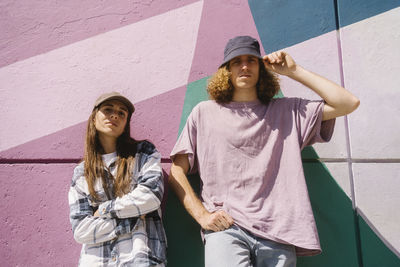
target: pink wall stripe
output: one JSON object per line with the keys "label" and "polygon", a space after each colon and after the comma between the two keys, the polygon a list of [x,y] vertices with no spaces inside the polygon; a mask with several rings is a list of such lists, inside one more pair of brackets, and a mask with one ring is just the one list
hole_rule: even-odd
{"label": "pink wall stripe", "polygon": [[73,0],[59,2],[55,0],[45,1],[34,0],[24,1],[2,0],[0,6],[0,67],[70,44],[118,28],[173,10],[198,1],[199,0],[171,0],[135,1],[123,0],[119,1]]}
{"label": "pink wall stripe", "polygon": [[107,91],[116,90],[122,92],[136,103],[179,87],[185,85],[188,79],[197,37],[200,18],[203,2],[199,1],[175,10],[75,43],[23,61],[18,62],[0,69],[0,98],[2,102],[0,112],[6,117],[18,117],[18,120],[6,120],[2,126],[4,130],[0,131],[0,150],[4,150],[30,141],[74,125],[87,119],[93,102],[100,93]]}
{"label": "pink wall stripe", "polygon": [[3,198],[0,213],[2,226],[0,230],[0,255],[2,259],[1,266],[77,266],[79,257],[80,245],[74,241],[69,220],[69,211],[67,195],[75,164],[17,164],[15,165],[2,165],[0,169],[0,177],[7,177],[7,179],[0,179],[0,194]]}
{"label": "pink wall stripe", "polygon": [[211,75],[217,69],[223,58],[223,52],[226,42],[231,38],[238,35],[250,35],[259,39],[256,27],[247,1],[219,1],[205,0],[204,4],[198,38],[192,68],[190,74],[189,83]]}

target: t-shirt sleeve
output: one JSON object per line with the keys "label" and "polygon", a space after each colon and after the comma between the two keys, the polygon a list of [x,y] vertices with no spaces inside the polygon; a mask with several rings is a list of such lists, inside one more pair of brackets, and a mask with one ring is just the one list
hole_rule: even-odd
{"label": "t-shirt sleeve", "polygon": [[188,154],[188,158],[190,166],[189,173],[193,173],[196,172],[196,156],[197,134],[197,120],[196,120],[198,112],[198,108],[196,106],[192,111],[188,118],[184,127],[175,145],[170,154],[172,162],[177,154]]}
{"label": "t-shirt sleeve", "polygon": [[322,116],[324,105],[324,101],[320,100],[308,100],[298,98],[300,99],[296,99],[296,122],[299,135],[299,139],[301,148],[302,149],[306,146],[308,146],[318,142],[328,142],[331,138],[333,134],[335,122],[335,119],[328,120],[326,121],[322,121]]}

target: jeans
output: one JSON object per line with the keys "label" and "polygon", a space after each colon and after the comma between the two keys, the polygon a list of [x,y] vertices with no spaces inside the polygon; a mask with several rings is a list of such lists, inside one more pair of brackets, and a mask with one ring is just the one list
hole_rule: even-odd
{"label": "jeans", "polygon": [[278,243],[277,242],[255,236],[247,231],[235,225],[226,230],[217,232],[205,231],[204,235],[205,243],[205,267],[268,267],[296,267],[296,254],[294,246]]}

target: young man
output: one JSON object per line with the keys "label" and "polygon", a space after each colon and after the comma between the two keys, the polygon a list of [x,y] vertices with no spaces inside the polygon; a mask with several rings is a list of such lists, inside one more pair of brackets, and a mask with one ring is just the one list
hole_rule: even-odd
{"label": "young man", "polygon": [[[228,41],[224,53],[224,61],[216,73],[209,82],[208,91],[212,100],[202,102],[193,109],[179,138],[170,156],[173,162],[169,179],[170,183],[187,210],[201,226],[204,234],[206,266],[296,266],[296,255],[314,255],[321,252],[317,231],[308,196],[301,160],[301,149],[316,142],[327,142],[331,138],[336,118],[350,113],[358,107],[359,100],[342,87],[297,65],[290,55],[282,51],[272,53],[261,58],[258,40],[248,36],[238,36]],[[271,99],[280,89],[275,73],[287,76],[305,85],[318,94],[324,101],[313,101],[297,98],[285,98]],[[196,196],[187,179],[187,173],[199,172],[202,183],[201,200]]]}

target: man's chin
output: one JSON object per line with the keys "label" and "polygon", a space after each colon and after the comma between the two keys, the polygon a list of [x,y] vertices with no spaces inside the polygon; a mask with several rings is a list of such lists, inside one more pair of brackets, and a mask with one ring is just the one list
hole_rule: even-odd
{"label": "man's chin", "polygon": [[238,83],[237,83],[236,87],[239,89],[245,89],[252,88],[256,86],[255,84],[248,82],[250,83],[246,82],[240,82]]}

